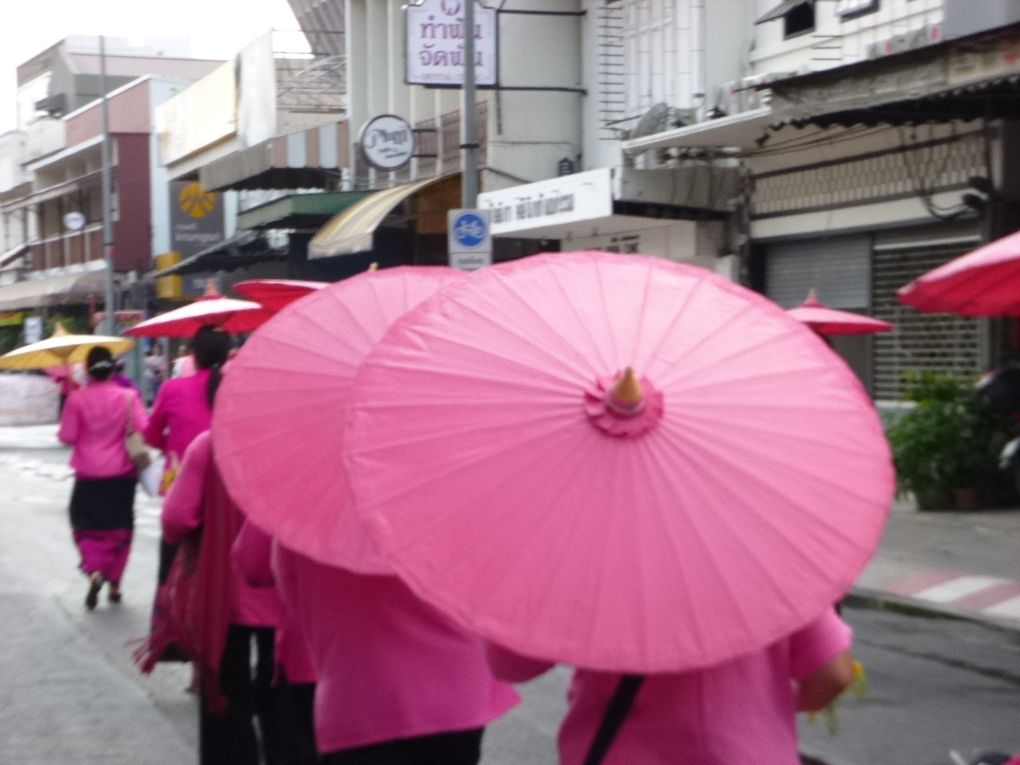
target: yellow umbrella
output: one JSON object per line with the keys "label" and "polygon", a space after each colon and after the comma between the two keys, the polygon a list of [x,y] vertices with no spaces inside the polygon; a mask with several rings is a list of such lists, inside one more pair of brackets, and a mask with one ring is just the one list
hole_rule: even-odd
{"label": "yellow umbrella", "polygon": [[59,321],[51,337],[41,341],[23,346],[0,356],[0,369],[16,369],[21,370],[38,369],[84,362],[89,350],[94,346],[101,345],[107,347],[115,356],[131,348],[134,344],[133,340],[121,337],[113,336],[69,334]]}

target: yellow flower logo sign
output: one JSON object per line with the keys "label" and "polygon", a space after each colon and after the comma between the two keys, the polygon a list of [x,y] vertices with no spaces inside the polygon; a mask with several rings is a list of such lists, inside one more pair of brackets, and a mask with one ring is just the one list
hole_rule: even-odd
{"label": "yellow flower logo sign", "polygon": [[178,198],[181,210],[193,218],[200,219],[212,212],[216,205],[216,193],[205,191],[199,182],[187,184],[179,193]]}

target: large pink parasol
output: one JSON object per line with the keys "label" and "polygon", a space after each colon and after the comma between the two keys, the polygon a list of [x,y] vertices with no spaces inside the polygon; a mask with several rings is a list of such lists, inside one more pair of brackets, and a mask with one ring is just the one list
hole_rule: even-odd
{"label": "large pink parasol", "polygon": [[867,334],[890,331],[894,326],[890,323],[882,320],[852,312],[829,308],[820,301],[813,289],[802,304],[787,311],[793,317],[823,335],[858,334]]}
{"label": "large pink parasol", "polygon": [[295,300],[328,286],[329,282],[323,282],[281,279],[254,279],[235,283],[231,288],[243,298],[258,303],[264,308],[274,313]]}
{"label": "large pink parasol", "polygon": [[123,334],[142,337],[178,337],[191,338],[202,326],[212,326],[229,333],[251,332],[267,320],[273,313],[256,302],[222,297],[212,286],[207,286],[205,294],[193,302],[143,321],[125,330]]}
{"label": "large pink parasol", "polygon": [[218,394],[212,429],[217,461],[232,497],[252,521],[288,547],[324,563],[343,566],[362,573],[386,573],[390,571],[363,530],[357,516],[350,511],[349,485],[341,463],[345,419],[356,368],[395,319],[447,283],[464,277],[459,272],[443,267],[400,267],[367,272],[329,286],[283,309],[251,336],[232,361]]}
{"label": "large pink parasol", "polygon": [[942,312],[972,317],[987,316],[1020,316],[1020,232],[1015,232],[950,261],[926,273],[899,289],[897,295],[901,302],[926,312]]}
{"label": "large pink parasol", "polygon": [[876,547],[892,497],[894,478],[890,455],[877,414],[851,371],[804,327],[771,301],[699,268],[655,258],[588,252],[544,255],[479,271],[464,283],[451,285],[397,321],[363,364],[352,387],[345,456],[357,510],[395,569],[420,595],[468,629],[526,655],[611,671],[660,672],[708,666],[764,646],[810,621],[845,593]]}

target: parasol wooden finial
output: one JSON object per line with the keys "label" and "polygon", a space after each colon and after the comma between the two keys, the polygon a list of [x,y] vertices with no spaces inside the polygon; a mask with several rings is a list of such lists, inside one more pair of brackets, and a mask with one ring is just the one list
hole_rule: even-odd
{"label": "parasol wooden finial", "polygon": [[806,298],[803,304],[806,305],[820,305],[820,302],[818,298],[816,288],[810,288]]}
{"label": "parasol wooden finial", "polygon": [[54,329],[52,333],[51,337],[59,337],[66,336],[70,334],[66,329],[62,321],[56,321],[54,327]]}
{"label": "parasol wooden finial", "polygon": [[615,401],[626,407],[634,407],[642,401],[643,393],[640,383],[632,367],[627,367],[617,381],[612,390],[612,396]]}
{"label": "parasol wooden finial", "polygon": [[374,271],[378,270],[379,266],[378,262],[374,261],[370,263],[368,267],[368,271]]}
{"label": "parasol wooden finial", "polygon": [[203,297],[220,297],[221,294],[214,279],[211,278],[206,280]]}

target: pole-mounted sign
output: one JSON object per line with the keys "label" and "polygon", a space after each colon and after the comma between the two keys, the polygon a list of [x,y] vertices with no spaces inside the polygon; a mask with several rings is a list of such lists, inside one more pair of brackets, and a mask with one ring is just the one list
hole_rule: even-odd
{"label": "pole-mounted sign", "polygon": [[463,270],[475,270],[492,264],[492,242],[490,226],[490,211],[474,209],[454,209],[448,211],[448,248],[449,266]]}
{"label": "pole-mounted sign", "polygon": [[363,155],[370,165],[382,171],[394,171],[406,166],[414,155],[415,145],[415,135],[410,125],[404,118],[390,114],[383,114],[372,118],[362,127],[359,137],[359,141]]}

